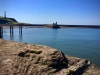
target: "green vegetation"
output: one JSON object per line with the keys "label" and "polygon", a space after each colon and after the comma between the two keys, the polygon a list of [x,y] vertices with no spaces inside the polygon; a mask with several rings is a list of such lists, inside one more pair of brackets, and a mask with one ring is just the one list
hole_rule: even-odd
{"label": "green vegetation", "polygon": [[45,25],[45,27],[53,28],[52,27],[52,25]]}
{"label": "green vegetation", "polygon": [[0,23],[3,24],[8,24],[19,23],[13,18],[5,18],[1,16],[0,17]]}
{"label": "green vegetation", "polygon": [[43,52],[41,51],[34,51],[35,54],[39,54]]}
{"label": "green vegetation", "polygon": [[26,25],[30,23],[22,23],[18,22],[13,18],[5,18],[1,16],[0,17],[0,24],[14,24],[14,25],[19,24]]}
{"label": "green vegetation", "polygon": [[69,70],[69,74],[67,75],[74,75],[75,73],[75,71],[73,70]]}
{"label": "green vegetation", "polygon": [[57,24],[57,26],[49,25],[45,25],[45,27],[57,29],[60,28]]}
{"label": "green vegetation", "polygon": [[67,63],[66,62],[62,62],[61,66],[62,65],[63,66],[67,66]]}
{"label": "green vegetation", "polygon": [[58,64],[54,62],[50,62],[46,64],[50,67],[57,67],[58,65]]}
{"label": "green vegetation", "polygon": [[1,15],[0,18],[3,18]]}

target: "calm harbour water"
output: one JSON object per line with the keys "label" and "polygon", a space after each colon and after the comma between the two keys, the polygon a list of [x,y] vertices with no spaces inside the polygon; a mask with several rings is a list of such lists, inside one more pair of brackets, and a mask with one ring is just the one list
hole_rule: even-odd
{"label": "calm harbour water", "polygon": [[17,28],[15,29],[14,30],[14,35],[12,36],[10,36],[9,29],[4,29],[4,34],[3,39],[10,40],[18,41],[23,42],[25,42],[33,44],[37,44],[46,45],[57,49],[63,52],[63,53],[68,55],[77,57],[82,58],[88,59],[92,62],[98,66],[100,66],[100,29],[84,28],[67,28],[57,29],[41,28],[26,28],[28,29],[23,28],[23,34],[21,35],[19,35],[19,29]]}

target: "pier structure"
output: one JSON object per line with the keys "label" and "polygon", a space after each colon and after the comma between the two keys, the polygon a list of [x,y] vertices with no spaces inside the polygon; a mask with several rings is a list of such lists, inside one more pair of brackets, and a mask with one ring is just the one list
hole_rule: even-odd
{"label": "pier structure", "polygon": [[[0,38],[4,37],[3,36],[3,26],[9,26],[10,28],[10,35],[13,35],[13,26],[18,26],[19,28],[19,33],[21,36],[22,32],[22,26],[32,26],[32,27],[36,26],[40,26],[45,27],[45,24],[26,24],[28,25],[20,24],[15,25],[9,24],[0,24]],[[53,23],[53,27],[51,28],[60,28],[60,26],[67,27],[78,27],[91,28],[99,28],[100,30],[100,25],[69,25],[57,24],[57,22],[55,23]],[[48,23],[47,25],[49,25]]]}
{"label": "pier structure", "polygon": [[12,25],[8,25],[10,26],[10,35],[13,35],[13,26]]}
{"label": "pier structure", "polygon": [[[23,35],[22,34],[22,25],[21,24],[16,26],[19,26],[19,34]],[[13,25],[9,25],[10,27],[10,35],[13,35]]]}
{"label": "pier structure", "polygon": [[0,26],[0,38],[4,37],[3,36],[3,28],[4,27]]}
{"label": "pier structure", "polygon": [[22,34],[22,25],[19,25],[19,34],[23,35]]}
{"label": "pier structure", "polygon": [[19,29],[19,35],[22,35],[22,26],[44,26],[44,24],[26,24],[28,25],[19,24],[15,25],[11,24],[0,24],[0,38],[4,37],[3,36],[3,26],[6,26],[10,28],[10,35],[13,35],[14,33],[13,29],[14,31],[14,26],[17,26]]}
{"label": "pier structure", "polygon": [[[10,30],[10,35],[13,35],[14,31],[13,33],[13,27],[14,29],[13,25],[14,27],[15,25],[9,24],[10,25],[6,24],[8,25],[1,24],[3,25],[0,25],[0,38],[4,37],[3,36],[3,26],[9,26]],[[16,25],[16,26],[19,26],[19,34],[22,35],[22,25]]]}

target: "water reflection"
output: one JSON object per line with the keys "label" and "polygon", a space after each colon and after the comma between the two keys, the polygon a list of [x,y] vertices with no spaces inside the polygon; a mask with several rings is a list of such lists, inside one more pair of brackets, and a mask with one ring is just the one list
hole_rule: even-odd
{"label": "water reflection", "polygon": [[[22,42],[23,38],[23,35],[21,34],[17,35],[20,37],[18,39],[15,35],[11,35],[9,36],[10,40],[17,41],[18,41]],[[16,40],[16,38],[17,38],[17,39]]]}
{"label": "water reflection", "polygon": [[23,38],[22,34],[19,34],[19,41],[22,42],[22,36]]}
{"label": "water reflection", "polygon": [[1,36],[0,34],[0,38],[4,38]]}
{"label": "water reflection", "polygon": [[14,40],[14,35],[10,35],[10,40]]}
{"label": "water reflection", "polygon": [[53,43],[51,41],[51,44],[53,44],[56,46],[58,38],[58,29],[53,29],[52,34],[52,40],[54,40]]}

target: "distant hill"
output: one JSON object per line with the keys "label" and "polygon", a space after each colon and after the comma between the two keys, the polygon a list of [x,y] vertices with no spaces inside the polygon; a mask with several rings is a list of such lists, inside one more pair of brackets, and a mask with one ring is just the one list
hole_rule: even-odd
{"label": "distant hill", "polygon": [[19,23],[15,20],[17,19],[11,18],[5,18],[1,16],[0,17],[0,24],[6,24],[9,23],[7,24],[11,23],[9,24]]}
{"label": "distant hill", "polygon": [[1,16],[0,17],[0,24],[13,24],[14,25],[19,24],[28,25],[29,23],[18,22],[16,19],[12,18],[5,18]]}

